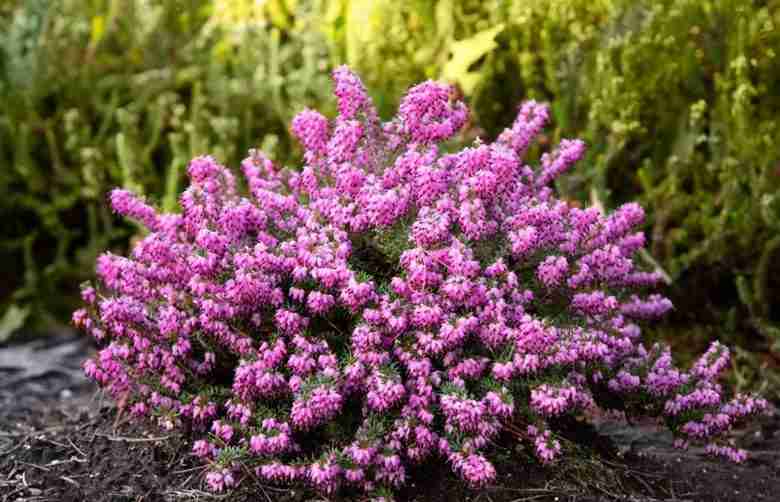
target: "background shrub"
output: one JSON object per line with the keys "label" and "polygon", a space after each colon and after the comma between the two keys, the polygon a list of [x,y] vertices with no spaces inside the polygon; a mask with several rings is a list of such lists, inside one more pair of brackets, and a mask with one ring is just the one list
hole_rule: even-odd
{"label": "background shrub", "polygon": [[328,61],[316,29],[311,26],[310,6],[302,3],[284,11],[285,3],[268,2],[278,10],[261,10],[238,25],[225,12],[227,2],[119,0],[25,1],[11,3],[0,30],[0,158],[6,167],[0,174],[3,276],[1,309],[6,313],[4,335],[27,319],[44,325],[66,319],[75,304],[75,285],[90,277],[96,253],[110,245],[123,250],[136,229],[116,223],[104,205],[108,189],[118,185],[142,193],[168,210],[174,207],[188,159],[208,151],[224,162],[238,162],[248,147],[261,146],[283,161],[295,157],[285,129],[295,110],[320,101],[327,88]]}
{"label": "background shrub", "polygon": [[672,293],[680,307],[677,316],[689,329],[692,324],[710,325],[721,337],[730,332],[761,333],[752,343],[777,340],[778,305],[780,186],[778,130],[780,59],[776,53],[780,36],[780,6],[776,2],[741,0],[712,1],[680,0],[534,0],[439,2],[420,0],[368,3],[346,0],[329,4],[327,32],[335,55],[360,69],[372,86],[397,88],[423,78],[443,78],[458,84],[476,109],[476,121],[489,138],[496,135],[522,96],[551,102],[556,125],[551,139],[578,135],[589,145],[587,169],[564,179],[559,187],[572,198],[600,201],[610,207],[637,198],[648,211],[652,256],[659,260],[675,284]]}
{"label": "background shrub", "polygon": [[585,168],[557,181],[564,198],[614,207],[635,198],[646,208],[650,253],[673,280],[669,292],[678,306],[661,333],[706,341],[740,334],[739,342],[751,349],[772,349],[778,322],[778,161],[777,133],[778,99],[778,3],[758,0],[507,0],[298,1],[200,0],[166,2],[147,0],[17,0],[2,3],[0,66],[0,158],[9,167],[0,173],[3,275],[0,338],[25,322],[63,322],[74,301],[74,284],[91,275],[90,264],[100,247],[126,248],[136,229],[112,220],[102,203],[108,187],[121,184],[171,209],[187,159],[207,151],[234,165],[247,148],[260,146],[281,161],[298,156],[284,131],[292,113],[306,106],[327,106],[325,75],[329,68],[346,61],[363,75],[383,117],[388,119],[405,87],[429,77],[455,82],[473,108],[469,134],[493,139],[512,118],[517,103],[526,97],[551,102],[555,128],[539,141],[543,147],[564,137],[582,137],[589,146]]}

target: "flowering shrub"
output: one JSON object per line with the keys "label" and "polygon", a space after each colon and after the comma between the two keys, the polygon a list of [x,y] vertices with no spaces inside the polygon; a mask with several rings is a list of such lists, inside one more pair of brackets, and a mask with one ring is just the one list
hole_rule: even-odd
{"label": "flowering shrub", "polygon": [[548,108],[536,102],[524,103],[514,124],[490,144],[477,143],[454,154],[442,154],[439,144],[455,135],[468,119],[468,109],[444,86],[428,81],[409,90],[395,118],[382,124],[359,78],[343,66],[333,73],[339,113],[334,122],[309,109],[296,116],[291,129],[305,147],[305,166],[300,170],[281,169],[256,151],[241,164],[249,192],[240,189],[232,173],[209,157],[195,158],[187,168],[191,184],[181,197],[181,214],[161,214],[126,190],[111,192],[113,209],[144,224],[150,232],[127,257],[105,254],[97,262],[99,285],[82,290],[87,307],[74,313],[74,321],[106,346],[84,366],[87,373],[139,417],[150,417],[166,429],[185,428],[197,436],[192,452],[211,465],[205,481],[216,491],[235,485],[248,467],[264,480],[283,483],[304,482],[327,494],[347,485],[369,493],[385,493],[403,484],[409,469],[429,456],[439,458],[473,486],[483,486],[494,478],[490,441],[509,427],[546,463],[555,461],[563,449],[553,426],[556,418],[596,407],[624,409],[627,414],[661,416],[684,447],[689,441],[706,441],[710,452],[739,461],[745,456],[724,438],[736,420],[766,409],[766,401],[742,394],[727,402],[715,379],[728,363],[728,349],[716,343],[688,372],[674,368],[668,348],[642,346],[637,321],[657,317],[672,308],[668,299],[647,292],[660,277],[637,268],[631,258],[644,245],[643,233],[633,231],[644,219],[638,204],[627,204],[608,216],[558,200],[549,184],[583,156],[584,142],[566,139],[534,167],[523,162],[526,150],[548,121]]}

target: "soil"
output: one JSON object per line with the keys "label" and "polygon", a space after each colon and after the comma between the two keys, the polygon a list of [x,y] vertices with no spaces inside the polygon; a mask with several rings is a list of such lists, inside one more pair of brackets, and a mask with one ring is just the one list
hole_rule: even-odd
{"label": "soil", "polygon": [[[323,499],[305,490],[267,486],[247,473],[241,489],[229,494],[215,495],[204,491],[203,469],[190,454],[188,438],[128,423],[110,402],[85,379],[78,367],[91,348],[83,338],[68,333],[22,345],[0,348],[0,502],[65,501],[192,501],[201,500],[299,502]],[[399,501],[452,502],[470,500],[490,502],[553,501],[759,501],[777,500],[780,489],[780,414],[774,413],[735,433],[739,445],[751,451],[750,459],[741,466],[708,458],[698,449],[683,451],[672,449],[672,436],[651,422],[629,426],[624,421],[602,417],[589,426],[574,421],[562,429],[572,441],[582,444],[568,460],[548,469],[540,466],[521,449],[497,446],[499,477],[495,484],[479,492],[471,491],[440,466],[432,464],[416,470],[405,489],[397,497]],[[509,438],[500,438],[499,445],[511,445]],[[336,500],[350,500],[349,494]]]}

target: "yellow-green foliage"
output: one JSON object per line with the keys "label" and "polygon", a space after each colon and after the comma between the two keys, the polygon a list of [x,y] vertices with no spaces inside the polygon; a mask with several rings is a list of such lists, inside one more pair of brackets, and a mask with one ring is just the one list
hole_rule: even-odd
{"label": "yellow-green foliage", "polygon": [[60,320],[66,319],[79,282],[90,275],[95,254],[108,246],[123,247],[135,229],[119,226],[106,207],[105,192],[117,184],[138,191],[167,209],[174,207],[187,160],[208,152],[235,166],[250,147],[263,147],[280,160],[294,156],[286,125],[296,111],[324,100],[329,88],[328,60],[321,37],[311,26],[311,8],[304,2],[271,1],[245,24],[229,22],[229,10],[242,2],[220,1],[216,7],[206,0],[19,0],[4,8],[7,14],[0,21],[0,160],[4,166],[0,173],[0,249],[4,281],[0,293],[0,338],[26,314],[53,314]]}
{"label": "yellow-green foliage", "polygon": [[[780,334],[771,324],[780,320],[780,92],[780,2],[769,0],[405,0],[368,2],[343,0],[328,3],[323,15],[334,58],[354,65],[384,96],[422,78],[442,78],[456,83],[482,114],[475,119],[488,135],[495,135],[510,118],[522,98],[542,99],[552,103],[556,136],[577,136],[586,139],[590,149],[584,168],[568,177],[560,188],[573,197],[596,198],[610,206],[636,197],[648,209],[653,253],[690,298],[695,296],[699,309],[709,299],[716,319],[732,318],[772,338]],[[706,285],[695,291],[693,283]],[[741,303],[737,312],[726,313]]]}
{"label": "yellow-green foliage", "polygon": [[0,162],[0,250],[6,279],[0,287],[0,336],[30,313],[53,312],[62,318],[77,281],[88,274],[94,253],[108,245],[123,247],[134,230],[116,226],[103,201],[107,188],[117,184],[137,190],[172,209],[187,158],[207,151],[234,165],[247,148],[261,146],[282,160],[295,157],[286,127],[291,117],[304,106],[330,104],[327,72],[335,64],[347,62],[362,75],[384,114],[393,109],[404,88],[426,78],[454,81],[480,115],[473,116],[471,133],[493,136],[514,117],[516,105],[525,97],[551,102],[554,117],[550,144],[563,136],[584,138],[589,145],[588,159],[559,186],[569,198],[596,198],[607,206],[637,198],[648,210],[652,252],[693,305],[710,322],[728,321],[733,329],[749,328],[774,338],[780,318],[780,117],[780,2],[774,0],[375,0],[15,0],[0,3]]}

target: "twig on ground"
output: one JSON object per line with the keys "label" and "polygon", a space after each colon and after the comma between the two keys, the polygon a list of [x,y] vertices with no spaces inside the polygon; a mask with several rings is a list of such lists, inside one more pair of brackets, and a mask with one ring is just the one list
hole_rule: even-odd
{"label": "twig on ground", "polygon": [[229,496],[225,494],[221,495],[195,489],[189,489],[185,490],[167,490],[163,495],[168,500],[176,500],[184,498],[197,500],[199,499],[224,500]]}
{"label": "twig on ground", "polygon": [[554,492],[549,493],[551,494],[547,494],[531,495],[531,496],[514,499],[510,502],[530,502],[536,500],[544,499],[550,497]]}
{"label": "twig on ground", "polygon": [[96,436],[105,438],[110,441],[137,442],[154,442],[165,441],[171,438],[171,436],[151,437],[147,438],[139,437],[132,437],[120,436],[96,432]]}
{"label": "twig on ground", "polygon": [[82,487],[81,486],[79,483],[72,478],[67,476],[62,476],[59,478],[78,488]]}
{"label": "twig on ground", "polygon": [[180,470],[176,471],[172,471],[173,474],[182,474],[194,471],[205,470],[209,466],[205,465],[201,465],[203,466],[198,466]]}
{"label": "twig on ground", "polygon": [[68,446],[64,444],[54,440],[42,436],[34,438],[36,439],[36,440],[52,444],[56,446],[58,446],[65,449],[68,449]]}
{"label": "twig on ground", "polygon": [[82,457],[87,458],[87,455],[74,443],[70,437],[68,437],[68,440],[71,445]]}
{"label": "twig on ground", "polygon": [[193,472],[181,483],[179,484],[179,488],[181,488],[187,485],[191,479],[195,476],[195,473]]}
{"label": "twig on ground", "polygon": [[42,466],[34,464],[21,461],[18,461],[19,464],[26,465],[46,472],[50,472],[50,469],[44,466]]}

